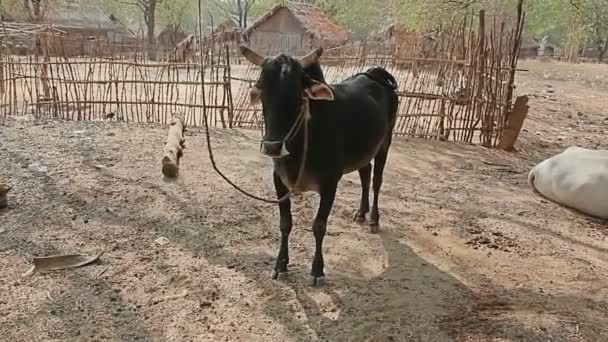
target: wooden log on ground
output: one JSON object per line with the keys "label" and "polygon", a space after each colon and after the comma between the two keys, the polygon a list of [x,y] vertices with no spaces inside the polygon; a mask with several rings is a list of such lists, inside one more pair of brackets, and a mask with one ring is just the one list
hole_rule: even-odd
{"label": "wooden log on ground", "polygon": [[3,209],[8,207],[8,193],[11,189],[12,188],[8,185],[1,183],[0,184],[0,209]]}
{"label": "wooden log on ground", "polygon": [[180,115],[174,115],[171,120],[168,132],[167,142],[164,147],[162,162],[162,172],[165,177],[173,178],[177,177],[179,168],[179,163],[182,156],[185,145],[184,130],[185,132],[185,119]]}
{"label": "wooden log on ground", "polygon": [[512,110],[508,116],[506,126],[504,129],[503,134],[497,146],[500,149],[507,151],[513,151],[515,143],[519,136],[529,109],[528,104],[528,96],[521,96],[516,98],[516,100]]}

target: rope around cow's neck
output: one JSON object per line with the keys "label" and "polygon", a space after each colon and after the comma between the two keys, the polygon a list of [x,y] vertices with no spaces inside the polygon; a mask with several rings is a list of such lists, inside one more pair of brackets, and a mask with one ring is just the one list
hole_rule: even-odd
{"label": "rope around cow's neck", "polygon": [[[249,197],[266,203],[275,204],[281,203],[287,200],[293,192],[293,189],[298,187],[304,171],[308,147],[308,123],[310,119],[309,99],[304,95],[301,111],[299,117],[304,116],[304,140],[303,153],[298,176],[294,185],[285,196],[277,200],[266,199],[249,193],[244,190],[235,184],[229,179],[218,169],[214,159],[211,145],[209,127],[207,114],[205,109],[203,109],[203,117],[205,124],[206,141],[209,153],[209,158],[212,164],[213,169],[229,184],[238,191]],[[203,32],[202,17],[202,0],[198,0],[198,23],[199,33]],[[199,43],[199,49],[201,61],[201,80],[202,89],[204,89],[203,65],[204,53],[203,44]],[[298,118],[296,122],[301,119]]]}
{"label": "rope around cow's neck", "polygon": [[242,189],[223,174],[217,167],[213,154],[211,143],[207,114],[204,109],[203,112],[205,127],[206,141],[209,153],[209,158],[213,168],[224,180],[234,188],[243,194],[249,197],[266,203],[275,204],[281,203],[287,200],[293,194],[293,190],[298,187],[303,175],[307,158],[309,133],[308,132],[308,125],[311,117],[308,97],[304,96],[300,113],[289,132],[283,140],[283,144],[292,138],[292,136],[296,134],[302,124],[304,125],[304,142],[301,160],[301,162],[295,184],[289,190],[284,196],[277,200],[266,199],[252,194]]}

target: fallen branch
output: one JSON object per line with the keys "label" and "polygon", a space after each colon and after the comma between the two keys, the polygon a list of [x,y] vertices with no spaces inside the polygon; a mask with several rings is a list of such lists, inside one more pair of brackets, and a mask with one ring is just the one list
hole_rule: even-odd
{"label": "fallen branch", "polygon": [[180,158],[182,158],[185,141],[184,135],[185,127],[184,118],[180,115],[174,115],[170,123],[167,140],[164,149],[162,163],[162,173],[167,177],[172,178],[177,177],[178,174]]}
{"label": "fallen branch", "polygon": [[497,163],[490,162],[482,160],[482,164],[483,163],[490,166],[495,166],[506,167],[510,167],[510,165]]}

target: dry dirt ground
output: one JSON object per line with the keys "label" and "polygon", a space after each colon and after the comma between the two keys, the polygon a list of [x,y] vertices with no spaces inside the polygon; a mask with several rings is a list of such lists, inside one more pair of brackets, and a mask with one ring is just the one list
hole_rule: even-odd
{"label": "dry dirt ground", "polygon": [[[11,207],[0,215],[0,340],[13,341],[608,341],[608,226],[533,195],[525,180],[531,166],[573,144],[607,149],[608,99],[608,66],[523,62],[520,67],[531,69],[517,78],[517,93],[530,95],[530,115],[515,154],[451,143],[397,138],[389,158],[381,200],[381,233],[372,236],[365,227],[351,221],[360,193],[357,174],[348,175],[341,182],[325,242],[327,285],[316,290],[306,285],[314,246],[310,228],[318,200],[313,194],[294,199],[295,228],[291,238],[291,271],[286,280],[273,281],[269,277],[278,242],[278,209],[240,196],[211,170],[201,130],[190,130],[180,178],[172,183],[161,178],[159,161],[167,127],[95,122],[30,121],[12,118],[0,121],[0,175],[15,188],[10,194]],[[258,132],[217,130],[212,133],[218,163],[231,179],[260,195],[273,196],[269,161],[257,153]],[[92,253],[105,252],[98,263],[77,269],[22,277],[33,257],[65,253]]]}

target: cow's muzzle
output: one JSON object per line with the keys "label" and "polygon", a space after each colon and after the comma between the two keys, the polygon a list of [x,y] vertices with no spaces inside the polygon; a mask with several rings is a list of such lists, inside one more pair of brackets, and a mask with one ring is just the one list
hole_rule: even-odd
{"label": "cow's muzzle", "polygon": [[305,126],[305,146],[308,140],[307,123],[311,118],[310,114],[309,101],[307,97],[303,97],[303,100],[299,115],[286,135],[282,140],[262,140],[260,149],[262,154],[263,154],[274,159],[280,159],[291,155],[286,146],[286,143],[291,141],[293,137],[297,134],[301,127]]}
{"label": "cow's muzzle", "polygon": [[285,145],[285,141],[262,141],[260,149],[262,154],[263,154],[274,159],[278,159],[286,157],[290,154]]}

